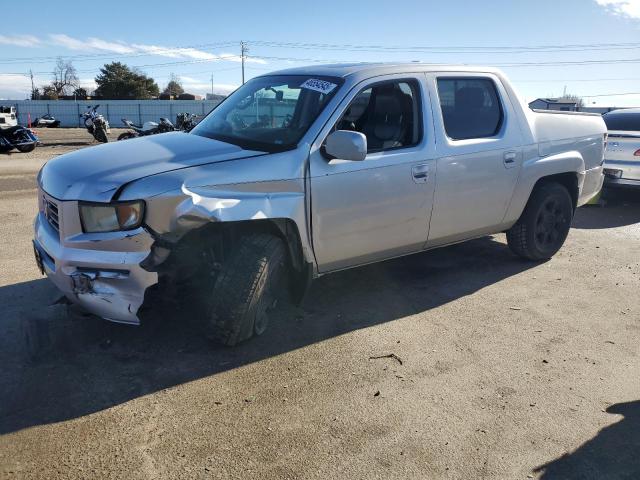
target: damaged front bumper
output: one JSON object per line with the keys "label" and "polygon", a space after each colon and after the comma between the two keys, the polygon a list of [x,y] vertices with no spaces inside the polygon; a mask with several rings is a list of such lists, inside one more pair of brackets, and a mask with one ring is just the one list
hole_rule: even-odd
{"label": "damaged front bumper", "polygon": [[146,290],[158,282],[158,273],[146,271],[140,265],[149,255],[153,241],[152,236],[142,228],[126,232],[114,232],[107,234],[86,234],[79,232],[66,237],[62,234],[64,226],[62,222],[67,222],[66,228],[74,228],[74,216],[77,211],[77,202],[61,202],[59,205],[61,210],[59,232],[47,219],[46,212],[40,211],[35,221],[34,253],[39,267],[66,297],[72,302],[78,304],[89,312],[111,321],[133,324],[141,323],[137,312],[143,304]]}

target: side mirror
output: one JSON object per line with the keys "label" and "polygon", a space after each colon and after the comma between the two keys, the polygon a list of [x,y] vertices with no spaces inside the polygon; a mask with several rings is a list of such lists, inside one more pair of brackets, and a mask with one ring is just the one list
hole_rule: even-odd
{"label": "side mirror", "polygon": [[359,132],[344,130],[337,130],[328,135],[325,141],[324,148],[324,152],[332,158],[355,161],[361,161],[365,159],[367,152],[367,140],[365,135]]}

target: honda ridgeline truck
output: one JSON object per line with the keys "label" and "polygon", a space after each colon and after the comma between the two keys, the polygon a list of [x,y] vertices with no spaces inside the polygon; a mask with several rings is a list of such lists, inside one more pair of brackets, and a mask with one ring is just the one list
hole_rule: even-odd
{"label": "honda ridgeline truck", "polygon": [[598,193],[602,185],[606,126],[599,115],[532,111],[523,104],[504,75],[495,69],[411,64],[351,64],[290,69],[256,77],[234,91],[189,133],[175,132],[96,146],[60,156],[46,163],[38,175],[39,212],[35,221],[34,251],[38,265],[70,301],[107,320],[138,325],[152,307],[171,298],[197,316],[213,338],[229,346],[265,331],[275,301],[286,291],[292,300],[300,300],[312,280],[324,274],[505,231],[509,247],[516,255],[534,261],[551,258],[567,238],[574,211]]}

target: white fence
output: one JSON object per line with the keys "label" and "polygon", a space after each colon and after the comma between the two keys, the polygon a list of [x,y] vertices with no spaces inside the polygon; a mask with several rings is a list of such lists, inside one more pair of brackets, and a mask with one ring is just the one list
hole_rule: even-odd
{"label": "white fence", "polygon": [[108,119],[111,127],[123,127],[121,119],[125,118],[141,125],[145,121],[158,121],[160,117],[168,118],[174,124],[178,113],[192,113],[201,118],[212,110],[220,102],[216,100],[105,100],[83,101],[63,100],[55,101],[45,100],[33,101],[27,100],[19,101],[9,100],[0,102],[0,104],[8,106],[12,105],[16,106],[19,124],[27,126],[30,117],[32,122],[39,117],[49,114],[60,120],[63,127],[82,127],[83,123],[80,116],[89,106],[100,105],[98,112]]}

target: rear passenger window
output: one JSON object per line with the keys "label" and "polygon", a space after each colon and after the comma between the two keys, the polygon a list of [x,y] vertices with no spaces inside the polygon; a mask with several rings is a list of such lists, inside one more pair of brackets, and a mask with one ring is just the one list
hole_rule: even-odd
{"label": "rear passenger window", "polygon": [[440,78],[437,82],[441,108],[446,132],[449,138],[456,140],[491,137],[497,134],[502,124],[503,113],[494,82],[490,79],[476,78]]}
{"label": "rear passenger window", "polygon": [[335,127],[339,130],[349,130],[363,133],[367,138],[367,152],[381,151],[417,145],[421,136],[421,127],[418,88],[417,82],[411,81],[394,81],[374,85],[360,92],[353,100]]}

